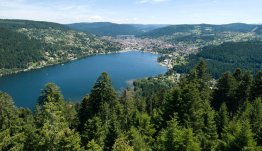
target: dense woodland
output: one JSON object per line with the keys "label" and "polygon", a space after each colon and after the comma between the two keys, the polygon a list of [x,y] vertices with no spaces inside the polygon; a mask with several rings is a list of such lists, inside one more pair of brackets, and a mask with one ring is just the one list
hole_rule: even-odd
{"label": "dense woodland", "polygon": [[43,54],[40,41],[32,39],[23,34],[15,32],[11,30],[3,28],[0,28],[0,56],[0,68],[23,68],[27,67],[29,62],[34,62],[42,60]]}
{"label": "dense woodland", "polygon": [[112,86],[110,78],[107,73],[102,73],[94,85],[90,93],[83,98],[82,102],[75,104],[64,100],[58,86],[51,83],[47,84],[42,91],[34,111],[22,108],[17,108],[9,95],[3,92],[0,93],[0,150],[35,150],[39,151],[44,150],[77,150],[100,151],[104,150],[123,151],[149,151],[153,150],[158,151],[187,151],[212,150],[235,151],[243,150],[248,151],[262,151],[262,71],[259,71],[254,77],[248,72],[237,69],[233,73],[225,72],[214,85],[212,81],[205,62],[201,61],[198,65],[191,70],[188,74],[180,78],[179,82],[172,84],[160,78],[158,79],[152,78],[135,82],[134,87],[124,90],[120,95]]}
{"label": "dense woodland", "polygon": [[126,35],[136,35],[142,33],[142,31],[135,27],[131,25],[108,23],[110,22],[102,22],[100,23],[81,23],[69,24],[68,26],[73,29],[85,32],[92,33],[99,36],[109,36]]}
{"label": "dense woodland", "polygon": [[110,36],[115,37],[121,35],[134,35],[136,36],[141,35],[149,31],[151,31],[155,29],[167,26],[168,25],[152,24],[147,25],[141,24],[119,24],[108,22],[96,22],[92,23],[79,23],[67,24],[67,26],[74,30],[78,30],[84,32],[86,32],[94,34],[98,36]]}
{"label": "dense woodland", "polygon": [[179,66],[175,66],[174,69],[178,72],[187,72],[198,62],[203,59],[207,62],[209,68],[209,72],[216,78],[218,78],[223,73],[227,71],[231,71],[232,72],[237,68],[239,67],[244,70],[250,70],[254,75],[258,70],[262,69],[262,42],[258,41],[253,41],[255,42],[243,42],[231,43],[233,42],[226,43],[216,46],[209,46],[202,48],[202,49],[199,53],[190,55],[188,58],[188,64]]}
{"label": "dense woodland", "polygon": [[24,70],[38,68],[45,66],[50,65],[66,62],[74,59],[83,57],[94,54],[100,53],[104,53],[115,52],[121,50],[117,43],[115,43],[105,40],[99,38],[91,34],[75,31],[64,25],[55,23],[34,21],[20,20],[0,20],[0,53],[1,51],[0,60],[0,75],[8,74],[13,73]]}

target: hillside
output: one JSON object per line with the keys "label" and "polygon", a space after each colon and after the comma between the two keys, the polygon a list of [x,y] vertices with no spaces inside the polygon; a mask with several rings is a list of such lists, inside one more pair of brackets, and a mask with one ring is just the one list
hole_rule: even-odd
{"label": "hillside", "polygon": [[221,32],[241,32],[245,33],[252,32],[259,34],[261,34],[262,32],[262,25],[257,25],[238,23],[235,23],[231,24],[218,25],[204,24],[195,24],[189,25],[191,24],[179,25],[172,25],[165,27],[153,30],[148,32],[141,36],[148,37],[152,37],[157,38],[163,36],[168,36],[173,35],[177,33],[184,33],[191,32],[197,34],[213,34]]}
{"label": "hillside", "polygon": [[102,22],[98,23],[81,23],[69,24],[68,26],[73,29],[85,32],[87,32],[100,36],[109,36],[126,35],[136,35],[142,33],[142,31],[133,26],[129,25],[116,24],[112,23],[105,22]]}
{"label": "hillside", "polygon": [[[5,39],[0,46],[0,50],[4,52],[0,57],[3,57],[9,54],[11,56],[10,52],[14,50],[19,56],[23,56],[18,61],[14,61],[14,59],[4,59],[1,64],[0,75],[17,72],[18,71],[33,69],[38,68],[45,66],[64,62],[76,59],[77,58],[87,56],[96,53],[104,53],[116,51],[120,50],[117,44],[104,40],[98,38],[90,34],[76,31],[72,30],[66,26],[59,24],[46,22],[42,22],[22,20],[0,20],[0,27],[3,33],[1,31],[1,37]],[[21,40],[23,38],[23,44],[16,42]]]}
{"label": "hillside", "polygon": [[43,56],[43,51],[41,51],[41,42],[37,40],[31,39],[25,35],[8,29],[2,28],[0,28],[0,57],[0,68],[23,68],[27,67],[28,63],[31,62],[36,62],[41,60]]}
{"label": "hillside", "polygon": [[68,24],[67,26],[71,28],[72,29],[90,33],[100,36],[109,36],[128,35],[140,35],[144,33],[164,26],[166,25],[152,25],[134,24],[119,24],[107,22],[97,22],[95,23],[80,23]]}
{"label": "hillside", "polygon": [[189,25],[173,25],[153,30],[146,33],[141,36],[143,38],[151,38],[163,40],[163,41],[175,44],[180,43],[188,44],[192,44],[199,47],[202,47],[210,45],[217,45],[221,44],[225,42],[237,42],[255,40],[262,39],[262,25],[256,25],[237,23],[232,23],[234,24],[216,25],[203,24]]}
{"label": "hillside", "polygon": [[186,72],[190,69],[198,62],[202,59],[206,61],[210,70],[210,72],[213,76],[218,77],[223,73],[227,71],[231,71],[232,72],[237,68],[241,68],[246,70],[250,70],[252,73],[256,73],[257,71],[262,69],[262,41],[257,41],[259,42],[249,42],[225,43],[218,46],[208,46],[203,48],[200,52],[195,55],[193,54],[188,57],[188,64],[179,66],[175,66],[174,69],[178,72]]}

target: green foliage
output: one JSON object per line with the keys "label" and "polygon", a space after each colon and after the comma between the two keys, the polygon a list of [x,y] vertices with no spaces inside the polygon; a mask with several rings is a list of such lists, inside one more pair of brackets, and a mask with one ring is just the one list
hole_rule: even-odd
{"label": "green foliage", "polygon": [[114,107],[113,106],[117,98],[116,93],[112,86],[111,81],[107,73],[103,72],[97,80],[92,90],[91,91],[89,100],[90,104],[89,108],[90,114],[91,116],[99,112],[101,108],[104,103],[108,103],[110,107]]}
{"label": "green foliage", "polygon": [[[142,36],[148,37],[152,37],[156,38],[158,37],[175,35],[177,33],[187,33],[187,34],[184,35],[188,35],[188,33],[194,33],[198,36],[200,35],[204,38],[213,37],[210,35],[226,32],[240,32],[245,33],[249,32],[255,28],[261,28],[261,26],[254,25],[248,24],[236,23],[232,23],[234,24],[216,25],[204,24],[186,25],[188,24],[182,25],[172,25],[154,30],[146,33]],[[194,39],[194,36],[190,35],[191,36],[187,36],[181,35],[181,38],[178,39],[180,39],[184,37],[188,37],[192,39]],[[200,32],[195,32],[198,31]],[[188,39],[183,39],[186,40]],[[204,39],[207,40],[209,39]]]}
{"label": "green foliage", "polygon": [[256,135],[254,136],[259,146],[262,146],[262,99],[260,98],[259,98],[254,101],[252,106],[250,118],[253,132]]}
{"label": "green foliage", "polygon": [[39,105],[43,105],[47,103],[54,102],[52,103],[62,104],[64,100],[64,99],[60,91],[59,87],[58,87],[53,83],[50,83],[46,84],[46,85],[44,89],[41,93],[40,97],[38,99],[38,103]]}
{"label": "green foliage", "polygon": [[[188,151],[186,150],[196,151],[200,150],[207,151],[223,150],[227,151],[244,150],[256,151],[262,149],[262,103],[260,95],[260,73],[253,79],[250,73],[237,69],[234,74],[226,73],[218,80],[216,85],[212,85],[205,62],[201,61],[188,75],[182,77],[177,84],[171,79],[165,80],[168,77],[162,76],[157,78],[138,81],[133,89],[128,89],[124,90],[121,96],[118,96],[111,83],[110,77],[106,73],[102,73],[96,82],[90,94],[85,97],[79,105],[71,102],[65,102],[59,88],[54,84],[50,83],[45,86],[40,95],[34,114],[30,110],[21,108],[16,108],[11,97],[4,93],[0,92],[0,150],[54,150],[58,150],[119,151],[150,151],[154,150],[167,151]],[[166,81],[171,81],[175,83],[171,84]],[[159,88],[163,86],[163,90]]]}
{"label": "green foliage", "polygon": [[256,75],[254,79],[254,81],[252,89],[252,98],[254,99],[258,97],[262,97],[262,70],[260,70]]}
{"label": "green foliage", "polygon": [[50,83],[46,85],[39,98],[39,104],[36,109],[36,118],[37,128],[36,135],[34,141],[35,149],[38,150],[80,150],[81,146],[80,145],[80,137],[78,133],[74,130],[69,128],[69,116],[65,112],[67,107],[64,102],[63,97],[59,89],[56,85]]}
{"label": "green foliage", "polygon": [[229,117],[226,105],[227,104],[223,103],[220,108],[218,112],[217,111],[216,120],[217,129],[218,133],[220,139],[221,138],[221,134],[223,130],[226,127],[224,126],[228,126],[229,121]]}
{"label": "green foliage", "polygon": [[81,136],[82,136],[82,144],[86,144],[91,141],[94,140],[100,147],[104,146],[104,141],[105,143],[106,136],[108,133],[108,128],[106,124],[101,122],[103,121],[98,117],[93,117],[93,118],[88,120],[85,125],[84,129]]}
{"label": "green foliage", "polygon": [[222,135],[222,141],[221,150],[229,151],[234,150],[248,150],[252,151],[253,150],[255,151],[256,149],[256,143],[253,138],[253,134],[250,128],[250,126],[248,122],[246,121],[231,121],[227,127],[226,126]]}
{"label": "green foliage", "polygon": [[228,72],[227,72],[223,74],[218,81],[217,84],[214,94],[214,98],[213,105],[217,110],[220,107],[223,102],[225,102],[226,103],[229,110],[230,111],[232,111],[234,109],[235,112],[235,107],[236,107],[234,103],[235,100],[234,99],[235,92],[237,85],[236,79]]}
{"label": "green foliage", "polygon": [[162,151],[199,151],[201,150],[200,145],[200,143],[196,137],[195,137],[193,132],[192,129],[183,128],[178,125],[178,123],[175,118],[168,123],[168,127],[160,133],[160,134],[157,139],[157,150]]}
{"label": "green foliage", "polygon": [[120,50],[119,44],[102,39],[96,37],[90,34],[76,31],[70,30],[67,26],[59,24],[47,22],[43,22],[20,20],[0,20],[0,54],[0,75],[10,74],[26,70],[34,69],[50,65],[66,62],[74,59],[79,58],[98,53],[102,53],[115,52]]}
{"label": "green foliage", "polygon": [[94,140],[91,140],[87,145],[87,151],[103,151],[103,149],[97,144],[96,143]]}
{"label": "green foliage", "polygon": [[144,135],[143,135],[138,131],[139,130],[133,127],[132,126],[129,132],[128,130],[128,138],[130,141],[131,146],[133,146],[134,150],[135,151],[151,151],[152,149],[152,148],[146,141],[144,137]]}
{"label": "green foliage", "polygon": [[35,62],[39,61],[43,59],[43,51],[41,51],[41,45],[40,41],[33,39],[32,39],[25,35],[8,29],[0,28],[0,57],[0,69],[5,68],[24,68],[28,67],[29,63]]}
{"label": "green foliage", "polygon": [[197,63],[201,60],[203,59],[207,62],[209,70],[210,73],[216,78],[218,78],[223,73],[227,71],[231,71],[232,72],[237,68],[246,69],[244,70],[249,70],[254,74],[258,72],[261,68],[262,60],[261,61],[262,56],[261,47],[262,49],[262,44],[259,40],[254,42],[246,42],[224,43],[220,45],[216,46],[208,46],[203,48],[200,52],[195,55],[193,54],[189,56],[188,60],[188,64],[184,66],[178,66],[173,69],[177,71],[178,72],[182,72],[184,73],[188,71]]}
{"label": "green foliage", "polygon": [[85,32],[91,33],[100,36],[109,36],[126,35],[135,35],[143,33],[143,31],[136,27],[132,25],[124,24],[117,24],[106,22],[100,22],[96,23],[80,23],[70,24],[68,25],[70,28]]}
{"label": "green foliage", "polygon": [[22,118],[19,118],[17,108],[15,107],[12,99],[8,94],[0,92],[0,139],[2,140],[0,143],[0,150],[23,150],[26,143],[26,137],[25,130],[23,127]]}
{"label": "green foliage", "polygon": [[241,105],[239,106],[243,105],[246,100],[250,100],[249,99],[251,95],[251,91],[252,81],[253,81],[252,76],[249,72],[245,73],[241,78],[241,74],[240,77],[236,78],[236,79],[238,82],[238,86],[236,90],[236,96],[235,101],[236,99],[237,104]]}
{"label": "green foliage", "polygon": [[127,140],[127,139],[122,136],[123,137],[118,137],[120,138],[116,139],[114,146],[113,144],[113,148],[112,151],[133,151],[134,150],[132,146],[130,146],[128,141]]}

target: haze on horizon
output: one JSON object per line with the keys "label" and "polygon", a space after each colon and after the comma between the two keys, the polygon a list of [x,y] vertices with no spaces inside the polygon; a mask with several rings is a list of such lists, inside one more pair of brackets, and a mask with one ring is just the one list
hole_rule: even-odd
{"label": "haze on horizon", "polygon": [[127,23],[152,24],[198,24],[202,23],[215,24],[222,24],[239,22],[244,23],[261,24],[262,20],[261,13],[262,0],[182,0],[73,0],[47,0],[43,1],[35,0],[0,0],[0,19],[22,19],[46,21],[61,23],[90,22],[104,22]]}

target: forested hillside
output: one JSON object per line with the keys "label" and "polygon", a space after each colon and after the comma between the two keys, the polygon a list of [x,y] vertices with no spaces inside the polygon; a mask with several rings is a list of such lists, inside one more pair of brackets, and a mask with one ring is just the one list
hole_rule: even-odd
{"label": "forested hillside", "polygon": [[88,93],[78,105],[64,100],[59,88],[54,84],[50,83],[45,86],[39,98],[36,106],[34,112],[27,109],[15,107],[14,103],[8,94],[0,92],[0,150],[6,151],[7,150],[75,150],[100,151],[104,150],[121,151],[198,151],[202,150],[233,151],[247,150],[250,151],[262,151],[262,71],[259,71],[254,77],[249,73],[237,69],[233,74],[228,72],[223,74],[219,79],[215,85],[212,81],[205,62],[201,61],[196,67],[178,81],[161,77],[137,81],[134,89],[125,89],[120,96],[112,86],[110,78],[107,73],[102,73],[95,83],[89,95]]}
{"label": "forested hillside", "polygon": [[191,55],[188,58],[188,64],[184,65],[176,66],[174,68],[175,71],[184,73],[189,71],[194,65],[202,59],[206,61],[210,70],[209,70],[212,75],[217,78],[223,73],[227,71],[231,71],[232,72],[237,68],[245,69],[246,70],[250,70],[254,75],[257,71],[262,69],[262,42],[260,41],[255,41],[253,42],[248,42],[226,43],[216,46],[209,46],[202,48],[202,49],[199,53]]}
{"label": "forested hillside", "polygon": [[87,32],[92,33],[99,36],[109,36],[126,35],[134,35],[141,34],[142,32],[142,31],[135,27],[130,25],[122,24],[117,24],[106,22],[103,22],[99,23],[80,23],[70,24],[68,25],[70,28],[84,32]]}
{"label": "forested hillside", "polygon": [[217,45],[221,44],[225,42],[238,42],[258,40],[262,40],[262,25],[234,23],[234,24],[215,25],[207,24],[184,25],[172,25],[150,31],[140,37],[147,38],[152,38],[161,40],[169,43],[176,44],[184,44],[186,48],[186,46],[202,48],[203,47],[213,45]]}
{"label": "forested hillside", "polygon": [[157,37],[174,35],[176,33],[187,33],[195,31],[201,34],[214,34],[224,32],[241,32],[245,33],[252,32],[259,34],[261,34],[262,32],[262,25],[248,24],[236,23],[232,23],[234,24],[215,25],[209,24],[195,24],[189,25],[191,24],[179,25],[172,25],[165,27],[153,30],[144,34],[143,36],[148,37]]}
{"label": "forested hillside", "polygon": [[59,24],[46,22],[42,22],[22,20],[0,20],[0,26],[1,32],[0,37],[2,38],[0,48],[1,52],[0,58],[5,58],[1,60],[0,75],[5,74],[26,70],[38,68],[45,66],[64,62],[72,60],[93,54],[100,53],[105,53],[119,51],[120,49],[117,43],[113,43],[105,40],[100,39],[90,34],[76,31],[70,29],[66,26]]}
{"label": "forested hillside", "polygon": [[119,24],[107,22],[97,22],[93,23],[79,23],[67,24],[69,25],[66,25],[72,29],[90,33],[100,36],[109,36],[128,35],[140,35],[152,30],[166,26],[167,25],[153,25],[133,24]]}
{"label": "forested hillside", "polygon": [[0,68],[25,68],[27,67],[29,62],[36,62],[42,60],[43,54],[45,52],[41,51],[41,42],[37,40],[31,39],[25,35],[8,29],[2,28],[0,28],[0,57]]}

